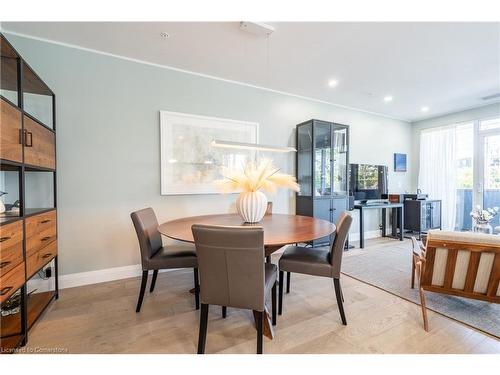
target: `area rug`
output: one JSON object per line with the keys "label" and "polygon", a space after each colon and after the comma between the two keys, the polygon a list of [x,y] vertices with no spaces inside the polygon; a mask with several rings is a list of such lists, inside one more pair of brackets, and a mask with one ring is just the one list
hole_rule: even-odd
{"label": "area rug", "polygon": [[[399,242],[395,241],[379,243],[374,239],[375,246],[368,246],[364,249],[355,249],[345,252],[342,262],[342,273],[361,281],[377,287],[407,300],[420,304],[418,289],[410,289],[411,271],[411,245],[409,241]],[[426,302],[429,309],[494,336],[500,339],[500,305],[458,297],[448,296],[430,292],[426,292]]]}

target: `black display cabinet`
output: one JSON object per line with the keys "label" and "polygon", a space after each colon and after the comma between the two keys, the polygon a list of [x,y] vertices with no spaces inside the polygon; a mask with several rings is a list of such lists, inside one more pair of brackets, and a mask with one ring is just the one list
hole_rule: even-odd
{"label": "black display cabinet", "polygon": [[[349,126],[340,124],[313,119],[296,125],[296,143],[297,147],[296,162],[296,172],[297,180],[301,187],[300,192],[296,194],[296,214],[319,218],[335,223],[342,212],[348,209],[348,192],[349,140]],[[328,245],[330,241],[330,236],[313,241],[313,246]]]}
{"label": "black display cabinet", "polygon": [[422,234],[426,234],[430,229],[441,229],[441,200],[412,200],[408,199],[404,201],[404,229],[412,234],[418,234],[418,238],[420,239]]}

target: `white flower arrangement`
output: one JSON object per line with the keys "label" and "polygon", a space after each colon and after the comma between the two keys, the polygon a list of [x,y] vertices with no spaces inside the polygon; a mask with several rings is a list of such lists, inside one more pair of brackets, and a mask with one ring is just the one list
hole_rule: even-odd
{"label": "white flower arrangement", "polygon": [[483,209],[478,205],[477,205],[475,210],[471,211],[470,215],[476,222],[481,223],[488,223],[497,215],[499,211],[499,207],[495,207],[491,208]]}
{"label": "white flower arrangement", "polygon": [[226,193],[240,190],[243,192],[255,192],[262,190],[273,193],[279,188],[287,188],[297,192],[301,189],[293,176],[279,172],[279,168],[274,167],[271,159],[263,159],[258,162],[249,161],[241,168],[222,168],[222,174],[224,179],[215,181],[215,185],[222,191]]}

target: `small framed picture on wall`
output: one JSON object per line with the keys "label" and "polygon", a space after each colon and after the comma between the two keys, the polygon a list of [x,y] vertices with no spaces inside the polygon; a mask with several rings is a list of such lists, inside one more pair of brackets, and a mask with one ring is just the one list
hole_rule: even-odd
{"label": "small framed picture on wall", "polygon": [[394,153],[394,171],[399,172],[406,172],[407,170],[407,154],[398,153]]}

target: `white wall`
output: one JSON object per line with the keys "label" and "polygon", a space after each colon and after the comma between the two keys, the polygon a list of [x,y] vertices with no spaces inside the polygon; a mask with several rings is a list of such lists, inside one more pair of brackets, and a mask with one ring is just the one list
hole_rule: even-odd
{"label": "white wall", "polygon": [[412,162],[412,172],[413,170],[411,186],[416,190],[418,183],[419,160],[420,142],[420,134],[421,130],[434,127],[456,124],[480,119],[484,119],[494,117],[500,117],[500,102],[467,110],[457,112],[412,123],[412,143],[411,154],[413,155]]}
{"label": "white wall", "polygon": [[[136,236],[129,216],[132,211],[149,206],[153,207],[161,221],[192,215],[227,212],[235,199],[235,195],[181,196],[160,196],[159,109],[256,122],[260,123],[260,142],[279,146],[294,145],[294,125],[312,118],[351,125],[351,162],[385,164],[392,170],[393,152],[408,153],[410,170],[405,173],[389,172],[390,191],[403,192],[411,186],[411,126],[406,122],[250,87],[189,74],[82,50],[6,34],[8,39],[57,95],[57,160],[60,273],[66,274],[139,264],[139,254]],[[294,213],[294,194],[283,192],[272,198],[276,212]],[[279,160],[283,171],[294,173],[294,155],[289,155]],[[373,211],[367,221],[367,230],[377,230],[380,216]]]}

